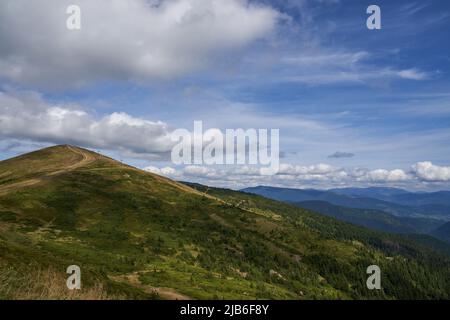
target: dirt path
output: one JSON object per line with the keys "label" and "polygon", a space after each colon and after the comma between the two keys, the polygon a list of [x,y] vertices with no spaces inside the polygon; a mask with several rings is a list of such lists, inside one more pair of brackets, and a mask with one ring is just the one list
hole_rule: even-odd
{"label": "dirt path", "polygon": [[71,165],[60,170],[49,173],[37,178],[30,179],[10,184],[0,186],[0,196],[8,193],[11,191],[21,188],[31,186],[37,184],[41,182],[46,178],[57,175],[72,171],[76,169],[84,166],[94,161],[95,161],[95,157],[87,153],[85,153],[80,150],[74,148],[70,146],[67,146],[68,149],[74,153],[81,155],[82,159]]}
{"label": "dirt path", "polygon": [[81,151],[70,146],[66,147],[73,152],[82,156],[82,160],[71,165],[65,168],[51,173],[46,176],[53,176],[68,172],[84,166],[89,164],[95,161],[95,157],[87,153]]}
{"label": "dirt path", "polygon": [[157,294],[164,299],[171,300],[194,300],[190,297],[179,293],[171,288],[154,287],[150,286],[141,284],[137,272],[134,273],[126,275],[111,277],[110,278],[116,281],[129,283],[130,284],[145,291],[146,292],[152,294],[156,293]]}

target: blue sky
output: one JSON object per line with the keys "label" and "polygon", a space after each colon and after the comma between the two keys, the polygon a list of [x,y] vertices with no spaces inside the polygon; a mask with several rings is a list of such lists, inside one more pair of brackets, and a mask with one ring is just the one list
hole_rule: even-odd
{"label": "blue sky", "polygon": [[[70,143],[99,150],[134,165],[176,178],[235,188],[259,184],[300,187],[318,187],[385,185],[414,189],[448,189],[450,178],[450,3],[446,1],[350,1],[339,0],[257,1],[233,0],[224,5],[225,1],[213,1],[214,6],[202,0],[156,1],[132,0],[129,8],[116,1],[109,7],[106,1],[78,1],[82,11],[82,30],[76,32],[65,30],[64,2],[35,1],[36,10],[21,10],[30,5],[25,1],[5,0],[0,7],[0,158],[4,159],[20,153],[53,144]],[[170,131],[179,128],[192,129],[194,120],[201,120],[208,128],[279,128],[284,174],[270,178],[238,173],[239,168],[180,168],[171,163],[164,144]],[[368,30],[366,9],[371,3],[381,7],[382,30]]]}

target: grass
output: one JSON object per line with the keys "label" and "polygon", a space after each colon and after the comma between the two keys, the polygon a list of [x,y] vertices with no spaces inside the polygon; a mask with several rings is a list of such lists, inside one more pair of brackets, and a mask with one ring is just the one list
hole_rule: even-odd
{"label": "grass", "polygon": [[59,300],[112,300],[123,299],[122,296],[109,295],[101,283],[97,283],[90,287],[77,290],[69,290],[66,285],[66,276],[63,274],[52,269],[37,269],[29,273],[18,273],[16,270],[4,269],[0,271],[0,298],[12,300]]}

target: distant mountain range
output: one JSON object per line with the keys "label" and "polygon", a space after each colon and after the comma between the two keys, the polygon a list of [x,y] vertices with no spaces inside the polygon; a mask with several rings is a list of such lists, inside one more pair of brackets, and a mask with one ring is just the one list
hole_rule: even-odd
{"label": "distant mountain range", "polygon": [[448,241],[450,237],[450,232],[446,234],[447,229],[439,230],[450,218],[450,192],[444,191],[428,193],[422,192],[409,192],[405,190],[393,188],[346,188],[325,190],[280,188],[261,186],[243,189],[242,191],[263,196],[277,200],[291,203],[299,207],[315,211],[345,221],[386,232],[401,233],[423,233],[432,235]]}
{"label": "distant mountain range", "polygon": [[373,187],[369,188],[353,188],[331,189],[327,191],[330,192],[353,197],[371,198],[391,202],[398,204],[417,207],[431,205],[440,205],[447,208],[446,214],[447,212],[450,216],[450,191],[426,192],[410,192],[402,189],[377,187]]}
{"label": "distant mountain range", "polygon": [[324,190],[280,188],[263,186],[247,188],[240,191],[253,193],[281,201],[292,202],[315,201],[325,201],[335,205],[354,208],[379,210],[397,216],[433,218],[448,221],[450,220],[450,191],[445,191],[426,193],[416,193],[394,188],[349,188]]}

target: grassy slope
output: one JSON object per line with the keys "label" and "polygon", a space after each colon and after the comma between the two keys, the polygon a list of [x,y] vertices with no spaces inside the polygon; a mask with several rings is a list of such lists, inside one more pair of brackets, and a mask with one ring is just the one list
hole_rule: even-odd
{"label": "grassy slope", "polygon": [[[77,264],[82,268],[83,287],[93,293],[100,285],[104,289],[100,297],[153,298],[297,299],[302,298],[450,298],[450,264],[447,259],[402,238],[373,232],[309,212],[289,205],[248,194],[220,189],[193,188],[119,163],[91,152],[74,147],[60,146],[43,150],[0,163],[0,298],[28,297],[20,291],[23,281],[32,282],[37,270],[54,270],[62,274],[68,265]],[[366,267],[377,263],[383,271],[383,291],[368,291],[365,287]]]}

